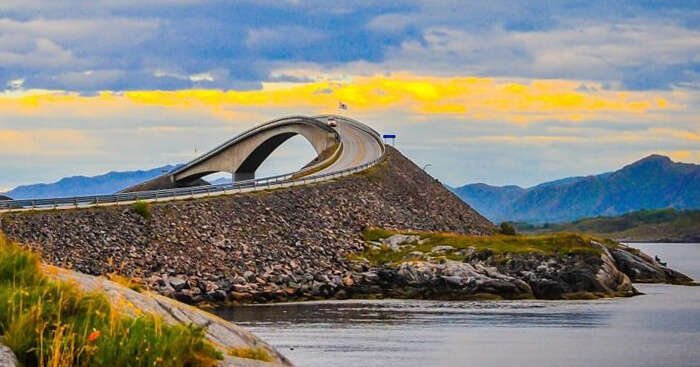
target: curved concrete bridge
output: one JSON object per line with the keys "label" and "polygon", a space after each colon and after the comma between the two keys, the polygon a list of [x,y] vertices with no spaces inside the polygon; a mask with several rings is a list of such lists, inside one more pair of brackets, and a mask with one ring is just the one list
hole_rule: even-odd
{"label": "curved concrete bridge", "polygon": [[[222,172],[231,173],[235,182],[255,179],[255,172],[267,157],[283,143],[295,135],[300,135],[307,139],[317,153],[317,157],[299,171],[290,174],[291,178],[299,178],[315,174],[331,173],[359,166],[377,159],[382,155],[384,150],[383,143],[378,133],[362,123],[341,116],[324,115],[315,117],[297,116],[287,117],[266,122],[240,134],[183,166],[161,176],[126,189],[121,192],[134,192],[206,185],[202,178],[213,173]],[[328,119],[335,119],[335,126],[330,126]]]}
{"label": "curved concrete bridge", "polygon": [[[200,157],[170,172],[117,193],[109,195],[13,200],[0,200],[0,213],[12,211],[67,209],[130,204],[140,201],[152,202],[224,195],[303,185],[332,179],[353,174],[373,166],[383,158],[386,150],[380,134],[366,125],[346,117],[329,115],[311,117],[301,116],[288,117],[266,122],[240,134]],[[255,171],[270,154],[285,141],[296,135],[304,136],[312,145],[318,154],[316,158],[300,170],[282,175],[255,179]],[[235,181],[229,184],[211,185],[201,178],[214,172],[228,172],[234,175]],[[329,119],[334,119],[336,124],[329,124]]]}

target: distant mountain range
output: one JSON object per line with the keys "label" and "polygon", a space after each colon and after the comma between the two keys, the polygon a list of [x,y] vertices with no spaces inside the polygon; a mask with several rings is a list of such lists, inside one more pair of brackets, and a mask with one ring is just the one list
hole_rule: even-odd
{"label": "distant mountain range", "polygon": [[111,194],[130,186],[158,176],[177,167],[173,165],[168,165],[162,167],[146,170],[119,172],[112,172],[105,174],[91,177],[81,176],[77,176],[64,178],[54,183],[45,183],[19,186],[8,192],[3,194],[13,199],[33,199],[90,195]]}
{"label": "distant mountain range", "polygon": [[644,209],[674,208],[679,209],[700,209],[700,165],[674,162],[666,156],[652,155],[624,167],[618,171],[583,177],[572,177],[544,183],[530,188],[524,188],[517,186],[493,186],[481,183],[466,185],[452,189],[457,195],[490,220],[497,223],[505,221],[537,223],[574,221],[579,218],[601,216],[613,216]]}

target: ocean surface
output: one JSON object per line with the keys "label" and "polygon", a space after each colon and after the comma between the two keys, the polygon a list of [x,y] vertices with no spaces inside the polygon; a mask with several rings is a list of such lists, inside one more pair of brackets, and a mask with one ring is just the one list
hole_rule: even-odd
{"label": "ocean surface", "polygon": [[[464,302],[387,300],[373,301],[336,301],[236,307],[217,310],[218,314],[247,328],[275,346],[298,366],[333,366],[356,367],[403,366],[419,367],[434,366],[586,366],[642,367],[647,366],[680,367],[700,366],[700,287],[636,284],[637,289],[646,294],[638,297],[591,301],[492,301]],[[696,279],[700,279],[700,244],[659,244],[631,244],[652,256],[657,255],[671,267]]]}

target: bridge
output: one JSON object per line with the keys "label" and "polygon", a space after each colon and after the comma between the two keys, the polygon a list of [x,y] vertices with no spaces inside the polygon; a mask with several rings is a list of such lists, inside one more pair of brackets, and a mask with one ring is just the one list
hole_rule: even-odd
{"label": "bridge", "polygon": [[[238,135],[188,163],[160,176],[111,195],[0,201],[0,212],[9,211],[64,209],[108,205],[122,205],[140,201],[162,201],[230,194],[301,185],[327,180],[359,172],[372,166],[381,160],[385,152],[385,147],[380,134],[365,124],[346,117],[333,115],[309,116],[292,116],[268,121]],[[283,143],[295,135],[301,135],[310,142],[317,155],[309,164],[297,171],[281,175],[255,179],[255,172],[268,156]],[[233,175],[233,183],[212,186],[201,178],[216,172],[227,172]]]}

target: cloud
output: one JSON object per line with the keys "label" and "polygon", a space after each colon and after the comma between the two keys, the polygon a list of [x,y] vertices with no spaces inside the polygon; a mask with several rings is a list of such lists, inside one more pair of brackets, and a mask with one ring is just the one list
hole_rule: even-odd
{"label": "cloud", "polygon": [[[339,99],[354,109],[365,111],[410,110],[419,116],[444,115],[473,120],[502,120],[520,123],[539,122],[552,120],[585,121],[605,116],[608,120],[615,119],[644,118],[645,113],[683,108],[680,104],[668,100],[669,96],[655,93],[606,91],[595,85],[595,92],[578,92],[581,83],[573,81],[539,80],[524,83],[488,78],[464,77],[435,77],[398,74],[392,76],[357,77],[349,83],[326,82],[266,84],[262,90],[253,91],[193,90],[165,91],[127,91],[120,93],[104,92],[95,96],[82,96],[67,92],[29,93],[23,97],[0,98],[0,111],[25,111],[29,113],[69,106],[76,110],[84,109],[98,113],[101,107],[108,111],[117,105],[151,106],[178,109],[204,109],[215,115],[226,119],[235,117],[235,111],[244,107],[283,108],[303,107],[322,110],[334,107]],[[83,73],[67,77],[91,79],[93,73]]]}
{"label": "cloud", "polygon": [[88,154],[94,154],[95,144],[88,139],[83,133],[77,130],[34,130],[30,131],[16,130],[0,130],[0,156],[66,156]]}
{"label": "cloud", "polygon": [[323,30],[297,26],[285,26],[283,27],[271,27],[252,29],[249,30],[245,41],[245,45],[250,48],[257,49],[266,49],[278,47],[284,45],[285,47],[294,46],[298,47],[308,45],[328,37]]}

